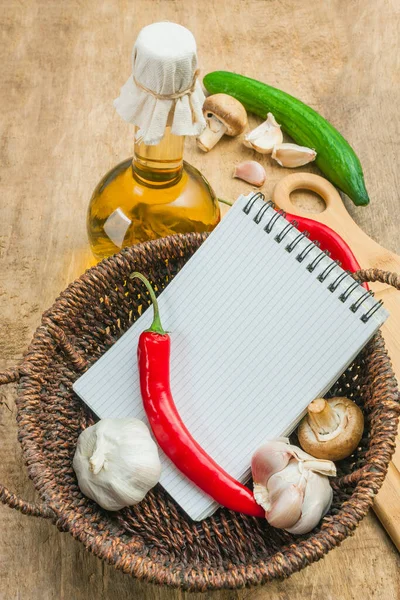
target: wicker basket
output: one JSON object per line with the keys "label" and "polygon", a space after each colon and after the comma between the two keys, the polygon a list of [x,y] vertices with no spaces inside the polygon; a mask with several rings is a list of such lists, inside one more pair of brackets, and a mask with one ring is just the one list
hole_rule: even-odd
{"label": "wicker basket", "polygon": [[[50,519],[62,531],[68,531],[96,555],[124,572],[144,580],[194,590],[244,587],[286,577],[317,560],[351,534],[368,510],[383,481],[394,448],[399,410],[397,387],[381,334],[377,334],[333,388],[332,393],[351,396],[363,409],[366,420],[365,433],[359,448],[352,457],[338,464],[340,474],[332,481],[334,500],[330,513],[312,533],[299,537],[271,528],[267,522],[221,509],[212,517],[200,523],[192,522],[160,487],[155,487],[138,506],[108,514],[80,493],[72,467],[72,461],[78,436],[93,420],[71,388],[73,382],[113,344],[138,316],[143,299],[143,289],[139,282],[129,280],[127,276],[134,270],[142,271],[161,290],[203,242],[207,234],[189,234],[146,243],[125,250],[94,267],[66,289],[52,307],[46,312],[21,365],[0,375],[0,385],[19,380],[17,401],[19,436],[28,470],[41,499],[37,504],[25,502],[0,485],[0,500],[26,514]],[[358,280],[380,280],[400,288],[400,279],[394,275],[372,270],[357,273]]]}

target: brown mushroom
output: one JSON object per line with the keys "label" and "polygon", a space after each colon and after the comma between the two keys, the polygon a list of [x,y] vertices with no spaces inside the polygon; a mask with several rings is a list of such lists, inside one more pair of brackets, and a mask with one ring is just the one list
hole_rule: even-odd
{"label": "brown mushroom", "polygon": [[298,430],[299,443],[304,450],[316,458],[332,460],[333,461],[340,460],[350,455],[357,447],[362,437],[364,426],[364,419],[361,409],[352,401],[345,397],[335,397],[328,400],[319,398],[310,403],[307,414],[300,423]]}
{"label": "brown mushroom", "polygon": [[224,134],[233,137],[242,133],[245,129],[247,125],[247,114],[243,105],[233,97],[222,93],[207,97],[203,106],[203,112],[207,122],[206,128],[197,139],[197,143],[200,149],[206,152],[212,149]]}

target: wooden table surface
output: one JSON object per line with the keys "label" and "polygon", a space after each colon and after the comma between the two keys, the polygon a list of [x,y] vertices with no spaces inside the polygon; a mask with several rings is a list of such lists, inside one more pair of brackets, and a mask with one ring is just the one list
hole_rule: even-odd
{"label": "wooden table surface", "polygon": [[[51,304],[59,292],[90,264],[85,227],[87,205],[92,189],[105,171],[132,152],[132,128],[118,118],[111,103],[129,74],[131,47],[140,28],[156,20],[174,20],[190,28],[197,39],[202,73],[217,69],[236,70],[280,87],[316,108],[344,134],[357,151],[363,165],[372,202],[369,208],[355,208],[346,200],[349,211],[366,232],[391,250],[400,253],[398,181],[399,117],[399,42],[400,6],[397,0],[326,0],[322,3],[314,0],[221,0],[217,1],[128,0],[0,0],[0,60],[2,75],[0,82],[0,306],[0,369],[15,365],[21,359],[44,310]],[[40,600],[60,599],[75,600],[139,598],[145,600],[176,600],[185,598],[306,600],[399,599],[399,555],[372,512],[355,531],[355,535],[321,561],[284,582],[253,590],[197,595],[139,583],[103,564],[69,536],[49,524],[0,507],[0,600]],[[11,386],[0,395],[0,481],[29,500],[35,497],[34,487],[28,480],[16,436],[14,390]],[[187,158],[204,172],[219,195],[232,199],[249,186],[231,178],[233,164],[250,153],[235,140],[224,140],[208,155],[201,154],[188,139]],[[277,180],[288,172],[264,159],[268,176],[265,191],[268,196]]]}

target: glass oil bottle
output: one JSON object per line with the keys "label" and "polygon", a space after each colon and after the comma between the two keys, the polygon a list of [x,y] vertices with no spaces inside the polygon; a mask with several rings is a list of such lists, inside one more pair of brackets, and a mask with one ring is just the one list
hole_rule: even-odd
{"label": "glass oil bottle", "polygon": [[92,251],[96,258],[101,259],[117,252],[123,247],[148,240],[180,233],[211,231],[219,221],[220,215],[218,203],[214,193],[207,181],[198,170],[183,160],[184,136],[174,136],[168,127],[160,144],[151,146],[141,143],[135,143],[134,157],[119,164],[104,176],[95,189],[90,202],[87,220],[88,235]]}
{"label": "glass oil bottle", "polygon": [[[116,166],[103,177],[95,189],[91,198],[87,218],[87,229],[92,252],[98,260],[118,252],[121,248],[149,240],[181,233],[211,231],[220,220],[219,205],[213,190],[199,171],[183,160],[185,134],[195,135],[201,130],[203,94],[197,81],[197,59],[195,42],[191,33],[180,25],[164,22],[147,26],[140,33],[133,51],[133,74],[122,89],[120,97],[114,103],[120,115],[127,121],[136,124],[134,156]],[[171,76],[171,62],[174,58],[176,62]],[[165,126],[161,129],[159,124],[164,118]],[[151,121],[156,112],[158,119]]]}

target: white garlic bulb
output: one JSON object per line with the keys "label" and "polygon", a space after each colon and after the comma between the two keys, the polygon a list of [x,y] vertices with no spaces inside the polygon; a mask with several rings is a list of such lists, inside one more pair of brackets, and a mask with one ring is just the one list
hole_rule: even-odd
{"label": "white garlic bulb", "polygon": [[148,427],[142,421],[132,418],[125,419],[103,419],[94,425],[84,430],[79,437],[73,463],[73,467],[76,473],[79,487],[83,493],[106,510],[115,511],[127,506],[136,504],[142,500],[147,493],[159,480],[161,472],[161,464],[159,459],[157,446],[151,437]]}
{"label": "white garlic bulb", "polygon": [[312,530],[319,522],[329,509],[332,501],[333,493],[327,477],[336,475],[336,468],[333,462],[326,460],[318,460],[295,446],[289,444],[289,440],[282,438],[267,443],[257,450],[252,459],[252,471],[254,483],[254,495],[256,502],[264,508],[266,518],[272,526],[283,529],[294,534],[303,534]]}

